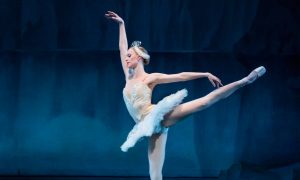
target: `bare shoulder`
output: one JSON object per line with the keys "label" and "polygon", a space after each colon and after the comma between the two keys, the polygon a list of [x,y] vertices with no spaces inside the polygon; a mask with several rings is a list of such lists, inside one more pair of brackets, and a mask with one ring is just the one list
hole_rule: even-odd
{"label": "bare shoulder", "polygon": [[147,82],[149,82],[149,83],[156,79],[160,74],[161,73],[149,73],[146,78]]}
{"label": "bare shoulder", "polygon": [[153,79],[153,78],[157,78],[165,74],[156,72],[154,73],[149,74],[149,77]]}
{"label": "bare shoulder", "polygon": [[146,78],[145,81],[145,83],[149,85],[150,86],[155,86],[157,83],[157,79],[163,74],[161,73],[149,73]]}

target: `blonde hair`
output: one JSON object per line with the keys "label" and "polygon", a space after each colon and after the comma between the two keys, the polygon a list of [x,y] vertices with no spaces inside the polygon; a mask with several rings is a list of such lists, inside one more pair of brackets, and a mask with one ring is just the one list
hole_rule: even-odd
{"label": "blonde hair", "polygon": [[141,47],[138,47],[142,52],[149,56],[147,59],[143,57],[142,56],[143,60],[144,65],[148,65],[150,62],[150,57],[147,50],[143,47],[139,46]]}
{"label": "blonde hair", "polygon": [[141,46],[141,42],[139,41],[134,41],[131,45],[131,46],[136,53],[143,58],[143,63],[144,65],[148,65],[150,62],[150,55],[149,55],[147,50],[143,47]]}

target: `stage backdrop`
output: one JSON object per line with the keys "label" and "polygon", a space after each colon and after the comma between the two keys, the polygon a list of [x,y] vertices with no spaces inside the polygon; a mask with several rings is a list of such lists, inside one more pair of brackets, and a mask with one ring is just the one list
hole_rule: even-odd
{"label": "stage backdrop", "polygon": [[[129,1],[121,0],[14,0],[0,0],[0,175],[85,175],[108,176],[113,175],[148,176],[147,147],[147,138],[125,153],[121,152],[119,147],[125,140],[134,123],[126,109],[122,95],[125,80],[120,63],[118,48],[118,25],[104,18],[106,10],[116,11],[125,20],[129,42],[140,39],[151,54],[151,63],[146,68],[147,72],[178,73],[183,71],[210,72],[218,77],[226,84],[246,76],[253,68],[263,64],[267,69],[267,74],[255,83],[240,90],[230,97],[205,110],[188,117],[182,122],[169,129],[164,172],[165,176],[215,176],[235,163],[243,162],[260,165],[268,168],[281,167],[300,161],[300,105],[300,70],[299,66],[300,38],[300,17],[299,2],[278,0],[233,0],[229,2],[225,0],[198,1],[178,0]],[[153,103],[182,88],[187,88],[189,94],[185,102],[205,95],[214,89],[206,78],[185,82],[159,85],[153,93]]]}

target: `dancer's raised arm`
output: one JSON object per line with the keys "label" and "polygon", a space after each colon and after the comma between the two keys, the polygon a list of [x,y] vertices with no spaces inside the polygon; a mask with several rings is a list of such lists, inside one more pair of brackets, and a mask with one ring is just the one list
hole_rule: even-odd
{"label": "dancer's raised arm", "polygon": [[126,33],[125,26],[125,24],[122,18],[115,13],[111,11],[107,11],[107,13],[105,15],[107,18],[112,20],[118,23],[119,25],[119,46],[121,61],[125,76],[129,75],[128,74],[128,67],[126,65],[125,59],[127,55],[128,45]]}

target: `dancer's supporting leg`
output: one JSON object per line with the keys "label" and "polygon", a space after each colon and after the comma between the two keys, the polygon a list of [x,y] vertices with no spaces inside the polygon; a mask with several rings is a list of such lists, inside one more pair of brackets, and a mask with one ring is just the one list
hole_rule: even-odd
{"label": "dancer's supporting leg", "polygon": [[154,134],[149,138],[148,154],[149,166],[149,171],[151,180],[162,180],[162,170],[164,162],[165,156],[165,152],[167,137],[167,132],[164,133]]}
{"label": "dancer's supporting leg", "polygon": [[219,88],[213,91],[207,95],[203,97],[182,104],[176,107],[175,109],[165,116],[165,118],[162,122],[163,127],[168,127],[173,125],[184,118],[185,117],[195,112],[200,111],[208,107],[222,99],[226,98],[240,88],[255,81],[255,80],[261,76],[266,72],[265,68],[261,66],[261,67],[257,68],[251,72],[248,76],[242,79],[229,84]]}

